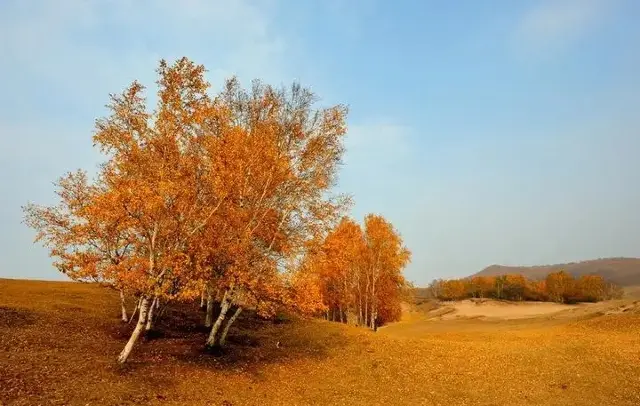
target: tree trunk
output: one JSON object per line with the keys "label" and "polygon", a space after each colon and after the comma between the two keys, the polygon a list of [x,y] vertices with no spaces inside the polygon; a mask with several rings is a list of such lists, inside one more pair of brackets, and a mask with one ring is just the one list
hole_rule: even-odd
{"label": "tree trunk", "polygon": [[201,297],[200,308],[204,310],[207,305],[207,295],[208,289],[202,291]]}
{"label": "tree trunk", "polygon": [[366,278],[365,294],[364,317],[364,326],[368,326],[369,324],[369,304],[370,282],[370,278],[368,274],[367,273]]}
{"label": "tree trunk", "polygon": [[148,312],[145,328],[145,331],[150,331],[153,327],[153,326],[155,311],[157,308],[158,301],[158,297],[156,296],[152,302]]}
{"label": "tree trunk", "polygon": [[369,321],[369,317],[368,310],[369,312],[368,297],[368,291],[366,296],[365,294],[364,316],[363,326],[368,326]]}
{"label": "tree trunk", "polygon": [[137,301],[136,307],[135,307],[133,312],[131,318],[129,318],[129,324],[133,321],[135,314],[139,311],[141,302],[142,301],[142,297],[139,297],[139,299]]}
{"label": "tree trunk", "polygon": [[377,300],[375,296],[375,283],[372,287],[372,291],[371,310],[371,317],[370,326],[372,330],[375,330],[375,325],[377,314]]}
{"label": "tree trunk", "polygon": [[376,284],[377,280],[375,276],[372,278],[371,291],[371,327],[375,332],[375,326],[377,314],[377,305],[376,288]]}
{"label": "tree trunk", "polygon": [[127,315],[125,298],[124,293],[124,292],[121,288],[120,292],[121,310],[121,320],[126,323],[129,320]]}
{"label": "tree trunk", "polygon": [[372,311],[371,322],[371,328],[374,332],[377,331],[377,309],[375,309]]}
{"label": "tree trunk", "polygon": [[157,313],[156,320],[156,321],[160,319],[164,314],[168,306],[168,300],[159,310]]}
{"label": "tree trunk", "polygon": [[154,316],[153,323],[157,324],[167,307],[168,302],[163,305],[161,300],[158,296],[156,302],[156,309],[154,312]]}
{"label": "tree trunk", "polygon": [[348,322],[347,314],[350,308],[349,293],[347,285],[347,277],[345,276],[343,281],[344,297],[346,301],[346,305],[345,308],[341,309],[341,314],[342,322],[344,323]]}
{"label": "tree trunk", "polygon": [[361,291],[359,294],[358,313],[358,324],[359,326],[362,325],[363,321],[363,315],[362,302]]}
{"label": "tree trunk", "polygon": [[[377,300],[374,295],[374,297],[372,297],[371,312],[371,329],[375,331],[375,326],[377,315]],[[374,294],[374,292],[372,289],[372,294]]]}
{"label": "tree trunk", "polygon": [[225,318],[230,305],[229,300],[229,290],[226,290],[223,298],[221,302],[221,310],[219,315],[216,321],[213,326],[206,342],[206,347],[211,347],[215,346],[217,333],[221,326]]}
{"label": "tree trunk", "polygon": [[243,310],[242,307],[238,306],[238,307],[232,316],[227,322],[225,327],[222,332],[219,340],[219,344],[221,347],[225,345],[227,335],[230,327],[235,321]]}
{"label": "tree trunk", "polygon": [[213,320],[214,298],[210,289],[207,289],[206,311],[205,323],[205,327],[210,328],[212,327],[213,321]]}
{"label": "tree trunk", "polygon": [[127,343],[117,359],[119,364],[124,364],[127,360],[132,350],[134,345],[138,339],[145,326],[147,319],[149,308],[149,299],[145,297],[141,299],[140,306],[139,316],[137,324],[130,337]]}

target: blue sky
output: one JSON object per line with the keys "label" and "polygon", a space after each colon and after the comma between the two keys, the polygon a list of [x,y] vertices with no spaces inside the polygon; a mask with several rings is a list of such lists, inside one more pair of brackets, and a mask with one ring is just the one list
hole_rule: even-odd
{"label": "blue sky", "polygon": [[270,0],[43,1],[1,0],[0,5],[0,180],[0,277],[62,278],[51,266],[45,248],[32,244],[33,232],[21,224],[21,205],[27,202],[53,203],[53,181],[67,170],[95,167],[100,157],[90,144],[94,119],[104,115],[109,93],[120,92],[135,78],[152,88],[158,60],[186,56],[206,66],[213,86],[235,73],[245,82],[256,77],[276,85],[298,80],[317,91],[324,104],[344,103],[350,106],[348,147],[339,188],[355,196],[353,215],[360,219],[368,212],[382,213],[396,225],[414,255],[406,276],[421,285],[435,278],[465,276],[493,263],[534,265],[611,256],[640,256],[640,24],[640,3],[634,0],[420,1],[331,0],[302,2]]}

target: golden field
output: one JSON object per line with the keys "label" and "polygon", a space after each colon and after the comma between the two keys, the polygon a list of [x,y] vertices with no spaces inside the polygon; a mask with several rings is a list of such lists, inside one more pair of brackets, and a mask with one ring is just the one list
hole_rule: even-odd
{"label": "golden field", "polygon": [[97,286],[66,282],[47,282],[0,279],[0,405],[117,405],[140,404],[181,405],[313,405],[318,404],[369,405],[376,404],[427,405],[640,405],[640,304],[629,300],[563,308],[537,313],[526,307],[526,317],[513,317],[524,304],[492,303],[448,303],[427,312],[408,308],[403,321],[382,328],[376,332],[320,320],[287,319],[276,322],[260,320],[248,311],[230,331],[229,346],[222,355],[203,352],[206,331],[200,328],[202,315],[195,304],[172,305],[158,325],[158,332],[137,345],[127,366],[118,368],[114,360],[127,339],[132,326],[119,321],[118,293]]}

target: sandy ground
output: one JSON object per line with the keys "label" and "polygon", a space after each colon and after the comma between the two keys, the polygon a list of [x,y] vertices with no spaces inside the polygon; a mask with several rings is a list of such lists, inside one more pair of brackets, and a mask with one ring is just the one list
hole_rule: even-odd
{"label": "sandy ground", "polygon": [[464,300],[464,301],[445,303],[443,307],[434,311],[434,315],[440,313],[439,318],[443,320],[448,320],[460,318],[483,318],[508,320],[528,318],[556,313],[563,311],[577,309],[590,306],[589,304],[570,305],[542,302],[527,302],[517,303],[492,301],[494,300],[480,301]]}

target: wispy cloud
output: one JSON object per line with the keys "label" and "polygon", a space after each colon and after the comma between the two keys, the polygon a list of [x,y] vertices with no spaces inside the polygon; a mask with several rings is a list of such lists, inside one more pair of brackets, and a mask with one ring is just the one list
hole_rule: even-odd
{"label": "wispy cloud", "polygon": [[545,53],[558,51],[585,37],[605,19],[618,0],[543,0],[535,3],[535,7],[530,9],[523,15],[516,28],[515,35],[515,42],[519,52],[526,53]]}
{"label": "wispy cloud", "polygon": [[266,79],[280,79],[284,69],[283,62],[287,44],[275,31],[270,13],[273,8],[272,2],[187,0],[184,4],[166,0],[154,1],[63,1],[54,3],[46,1],[24,2],[10,0],[0,5],[0,54],[7,63],[0,70],[6,75],[25,82],[27,77],[56,84],[77,97],[76,91],[83,92],[94,91],[104,96],[108,93],[122,88],[133,79],[140,79],[151,85],[154,78],[154,68],[160,58],[172,59],[186,55],[212,68],[210,79],[219,80],[233,73],[249,79],[259,75]]}

